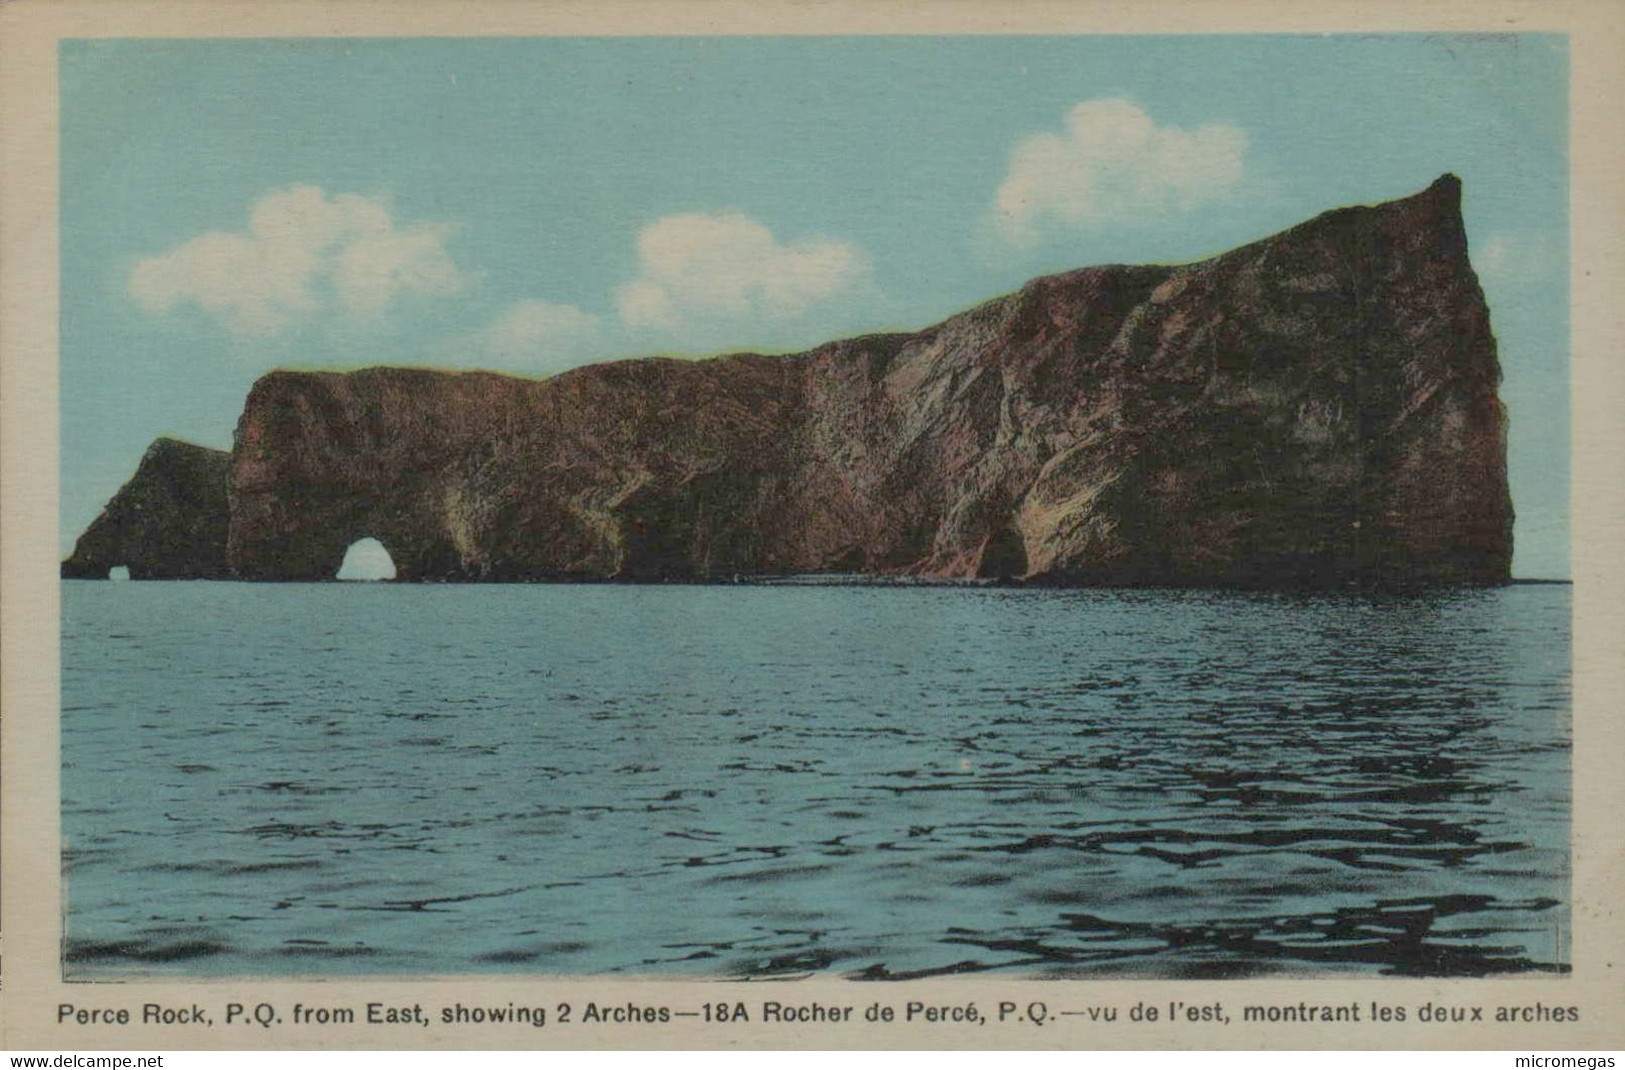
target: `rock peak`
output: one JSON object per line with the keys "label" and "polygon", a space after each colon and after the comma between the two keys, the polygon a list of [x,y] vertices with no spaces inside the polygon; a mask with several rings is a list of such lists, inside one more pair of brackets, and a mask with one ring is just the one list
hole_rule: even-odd
{"label": "rock peak", "polygon": [[1395,203],[1404,204],[1406,200],[1427,202],[1436,217],[1451,220],[1457,228],[1461,227],[1461,210],[1463,187],[1461,179],[1453,173],[1446,172],[1433,181],[1426,189],[1412,197]]}
{"label": "rock peak", "polygon": [[1462,180],[1452,172],[1444,172],[1429,187],[1429,192],[1447,192],[1459,197],[1462,187]]}

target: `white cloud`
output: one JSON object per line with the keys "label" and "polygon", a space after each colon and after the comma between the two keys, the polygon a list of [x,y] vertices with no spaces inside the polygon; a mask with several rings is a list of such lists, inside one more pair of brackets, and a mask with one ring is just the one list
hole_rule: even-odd
{"label": "white cloud", "polygon": [[644,228],[637,240],[640,276],[616,291],[621,319],[629,326],[675,330],[698,324],[759,317],[781,322],[799,317],[812,307],[863,287],[871,275],[866,255],[855,244],[813,236],[783,245],[767,227],[739,213],[694,213],[668,216]]}
{"label": "white cloud", "polygon": [[128,279],[129,294],[149,313],[167,313],[186,301],[194,302],[239,334],[266,335],[333,309],[362,322],[378,321],[398,294],[438,296],[460,291],[471,279],[455,266],[444,245],[454,229],[446,224],[421,223],[397,227],[383,201],[346,192],[330,198],[316,186],[297,186],[269,193],[252,206],[247,232],[207,232],[160,256],[138,261]]}
{"label": "white cloud", "polygon": [[1080,102],[1067,113],[1063,131],[1026,137],[1013,151],[1006,177],[996,193],[992,219],[1000,236],[1014,244],[1031,245],[1037,241],[1043,226],[1058,223],[1079,228],[1117,221],[1127,217],[1187,212],[1217,199],[1235,188],[1243,176],[1247,134],[1235,126],[1213,122],[1190,129],[1158,125],[1141,107],[1123,98]]}
{"label": "white cloud", "polygon": [[1563,246],[1561,238],[1536,232],[1515,233],[1499,232],[1491,235],[1480,245],[1475,245],[1470,254],[1471,261],[1480,277],[1485,283],[1516,284],[1558,278],[1563,267]]}
{"label": "white cloud", "polygon": [[592,350],[599,341],[599,318],[571,305],[529,299],[513,305],[476,336],[473,347],[480,360],[492,366],[535,374],[551,374],[586,362],[596,355]]}

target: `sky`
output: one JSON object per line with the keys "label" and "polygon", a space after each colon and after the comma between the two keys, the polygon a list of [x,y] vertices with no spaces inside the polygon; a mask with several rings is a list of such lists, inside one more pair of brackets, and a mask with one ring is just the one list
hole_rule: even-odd
{"label": "sky", "polygon": [[226,449],[249,386],[272,367],[351,368],[382,364],[478,367],[539,377],[598,360],[644,355],[797,350],[849,334],[921,328],[1042,274],[1098,263],[1190,262],[1270,234],[1331,208],[1409,196],[1448,170],[1462,177],[1471,256],[1490,304],[1510,418],[1509,468],[1517,519],[1515,576],[1568,577],[1568,43],[1559,35],[83,40],[61,43],[61,545],[64,555],[160,434]]}

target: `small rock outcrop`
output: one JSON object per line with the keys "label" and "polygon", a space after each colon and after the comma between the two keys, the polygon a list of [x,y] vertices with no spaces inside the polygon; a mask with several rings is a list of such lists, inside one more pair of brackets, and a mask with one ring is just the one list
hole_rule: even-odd
{"label": "small rock outcrop", "polygon": [[382,367],[348,374],[273,372],[254,385],[238,424],[229,482],[228,568],[241,579],[312,580],[332,578],[350,541],[379,538],[405,580],[709,580],[818,571],[1096,585],[1336,587],[1507,582],[1513,541],[1499,368],[1486,305],[1469,261],[1457,179],[1447,175],[1419,195],[1386,204],[1335,210],[1283,233],[1194,265],[1090,268],[1046,278],[917,333],[857,337],[791,356],[738,355],[703,361],[653,359],[596,364],[542,380]]}
{"label": "small rock outcrop", "polygon": [[73,553],[61,566],[62,577],[106,579],[112,568],[126,566],[132,579],[227,578],[231,575],[227,558],[229,520],[228,487],[231,470],[231,453],[161,437],[149,446],[135,473],[76,542]]}

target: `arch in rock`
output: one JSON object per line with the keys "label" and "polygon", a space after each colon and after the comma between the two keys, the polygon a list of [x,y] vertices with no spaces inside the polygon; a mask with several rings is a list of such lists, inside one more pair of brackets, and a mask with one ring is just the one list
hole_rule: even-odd
{"label": "arch in rock", "polygon": [[384,543],[376,537],[365,536],[350,543],[333,577],[338,580],[355,581],[384,581],[397,579],[399,572],[393,557]]}

